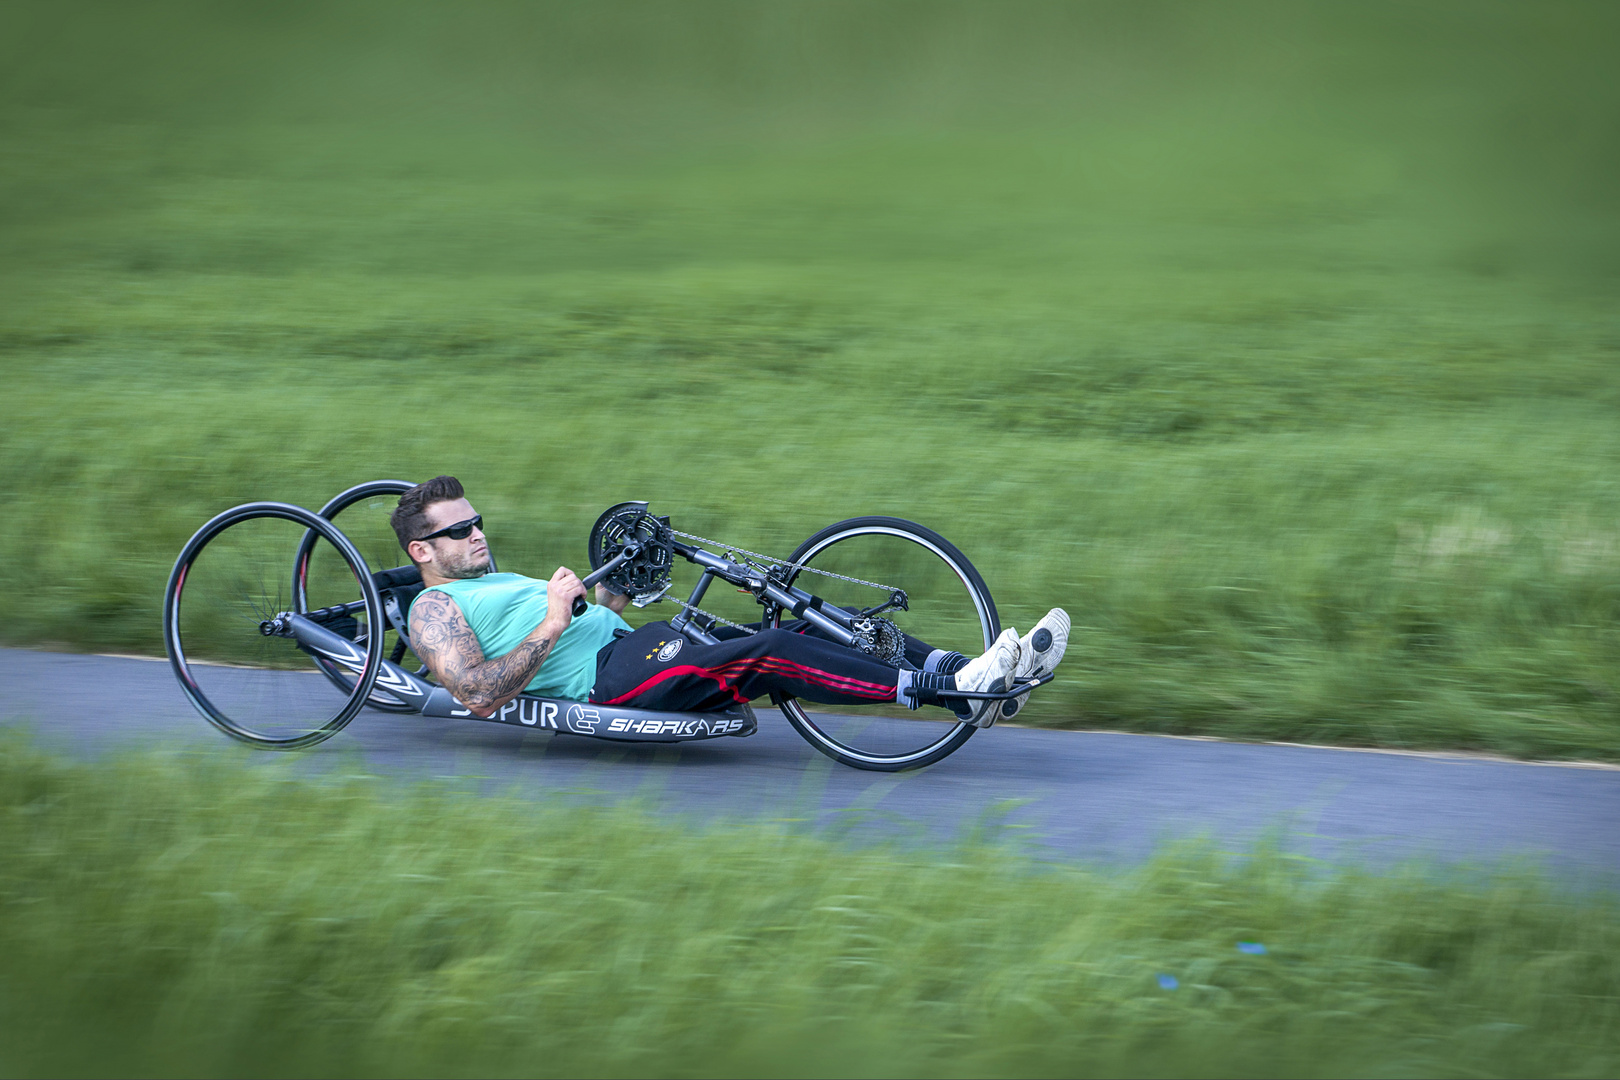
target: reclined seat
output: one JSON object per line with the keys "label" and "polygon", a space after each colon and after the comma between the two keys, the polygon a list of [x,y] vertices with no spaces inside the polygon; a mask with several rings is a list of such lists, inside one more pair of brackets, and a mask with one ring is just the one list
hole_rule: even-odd
{"label": "reclined seat", "polygon": [[410,647],[407,621],[411,603],[425,589],[419,569],[413,564],[372,572],[371,577],[382,601],[385,613],[392,626],[406,646]]}

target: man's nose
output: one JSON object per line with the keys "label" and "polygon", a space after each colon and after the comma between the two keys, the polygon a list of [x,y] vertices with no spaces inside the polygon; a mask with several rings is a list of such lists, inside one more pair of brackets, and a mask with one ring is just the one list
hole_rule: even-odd
{"label": "man's nose", "polygon": [[469,537],[473,540],[485,540],[486,538],[481,528],[474,526]]}

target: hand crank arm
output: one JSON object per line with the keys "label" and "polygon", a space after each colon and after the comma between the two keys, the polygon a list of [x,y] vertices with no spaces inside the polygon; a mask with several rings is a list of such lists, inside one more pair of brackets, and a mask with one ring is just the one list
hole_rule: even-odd
{"label": "hand crank arm", "polygon": [[[639,545],[627,544],[617,555],[581,580],[587,591],[607,577],[621,565],[638,555],[640,551]],[[576,617],[583,615],[587,609],[585,597],[575,597],[572,607],[572,614]]]}

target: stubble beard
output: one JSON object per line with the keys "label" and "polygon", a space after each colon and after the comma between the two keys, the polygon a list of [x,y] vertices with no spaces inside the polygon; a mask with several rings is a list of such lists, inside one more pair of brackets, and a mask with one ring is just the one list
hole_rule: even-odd
{"label": "stubble beard", "polygon": [[449,579],[475,579],[486,575],[489,571],[489,556],[487,551],[481,555],[475,556],[470,555],[453,561],[444,561],[437,568],[440,574]]}

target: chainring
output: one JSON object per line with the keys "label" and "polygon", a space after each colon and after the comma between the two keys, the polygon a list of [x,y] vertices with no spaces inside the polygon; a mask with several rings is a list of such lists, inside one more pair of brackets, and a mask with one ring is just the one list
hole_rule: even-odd
{"label": "chainring", "polygon": [[645,606],[657,600],[669,589],[674,552],[674,536],[667,517],[656,517],[649,513],[646,502],[626,502],[611,507],[598,518],[590,533],[588,552],[592,569],[598,569],[616,557],[633,541],[639,548],[639,552],[608,575],[603,582],[610,590],[620,595],[628,595],[637,606]]}

